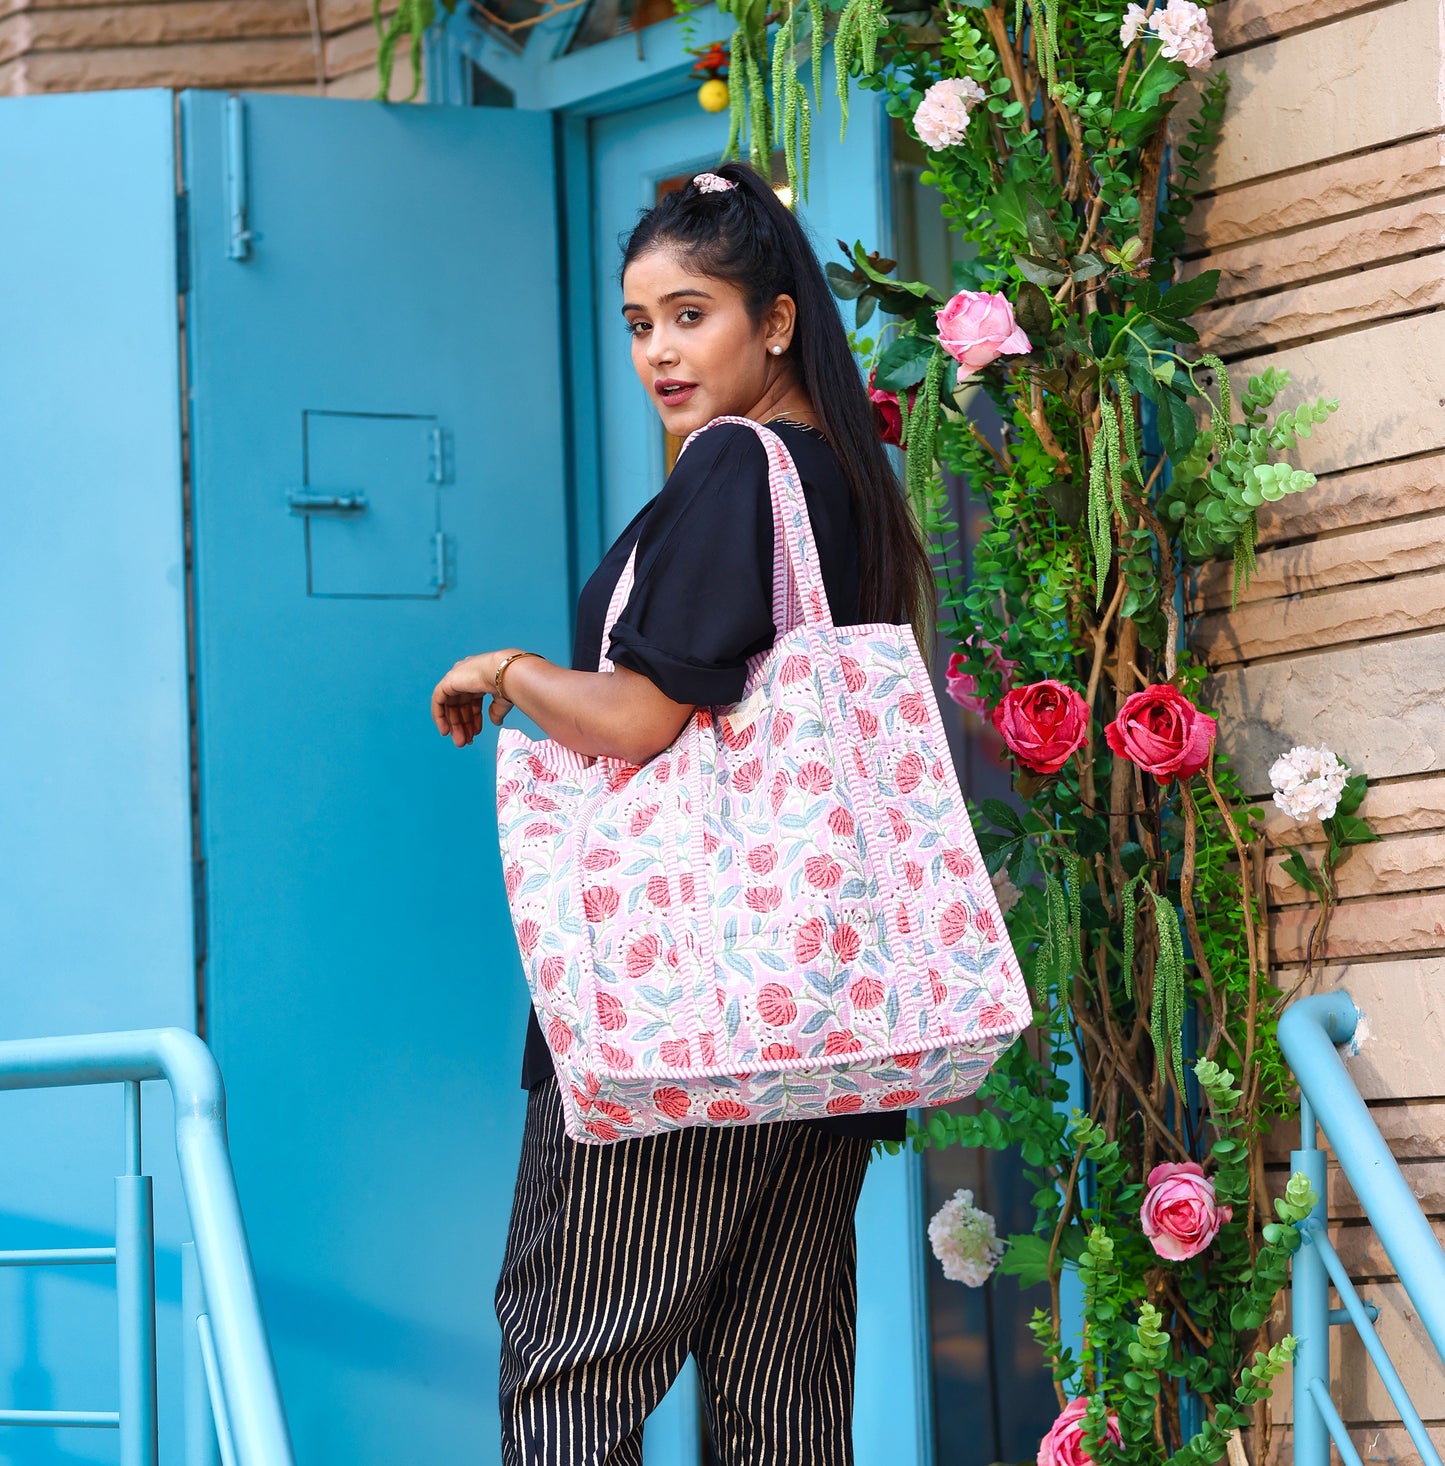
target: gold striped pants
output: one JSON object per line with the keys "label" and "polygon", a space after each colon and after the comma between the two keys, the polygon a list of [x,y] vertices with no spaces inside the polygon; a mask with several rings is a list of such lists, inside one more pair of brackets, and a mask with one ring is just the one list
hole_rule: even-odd
{"label": "gold striped pants", "polygon": [[856,1242],[853,1217],[872,1145],[866,1138],[825,1133],[804,1122],[690,1129],[603,1145],[579,1145],[565,1136],[556,1079],[530,1089],[507,1247],[495,1298],[501,1333],[500,1393],[503,1466],[641,1466],[643,1425],[691,1354],[695,1357],[716,1466],[850,1466],[856,1314]]}

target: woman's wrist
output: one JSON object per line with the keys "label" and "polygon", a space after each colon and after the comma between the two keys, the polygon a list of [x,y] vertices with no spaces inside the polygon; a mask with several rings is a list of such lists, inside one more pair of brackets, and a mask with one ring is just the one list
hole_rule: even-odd
{"label": "woman's wrist", "polygon": [[515,702],[513,698],[508,696],[505,690],[505,679],[509,669],[518,661],[525,659],[545,660],[539,653],[522,649],[508,649],[499,654],[492,673],[493,694],[502,701]]}

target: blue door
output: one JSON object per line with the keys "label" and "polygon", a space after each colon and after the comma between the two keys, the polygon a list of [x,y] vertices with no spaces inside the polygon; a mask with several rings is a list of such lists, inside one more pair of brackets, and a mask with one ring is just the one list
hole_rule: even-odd
{"label": "blue door", "polygon": [[[595,413],[596,475],[579,474],[579,484],[595,483],[593,504],[579,503],[580,517],[596,522],[596,557],[663,483],[669,451],[658,417],[635,378],[620,314],[619,238],[674,180],[716,165],[727,138],[726,117],[701,111],[692,85],[670,99],[596,117],[585,124],[586,155],[569,159],[568,201],[590,200],[594,223],[587,286],[596,341],[597,378],[590,394],[579,393],[581,413]],[[859,1280],[858,1369],[853,1432],[859,1466],[923,1466],[929,1459],[927,1328],[923,1294],[923,1219],[920,1169],[915,1155],[875,1158],[858,1208]],[[884,118],[878,108],[857,105],[846,143],[839,142],[834,103],[814,130],[810,199],[798,209],[824,261],[836,252],[835,238],[885,239]],[[697,1459],[695,1383],[685,1372],[649,1427],[645,1447],[660,1466],[677,1466]],[[583,422],[576,436],[588,443],[592,424]]]}
{"label": "blue door", "polygon": [[205,925],[205,1024],[228,1084],[234,1157],[298,1457],[312,1466],[496,1461],[497,1336],[491,1301],[505,1237],[525,1099],[518,1082],[527,1001],[502,892],[493,813],[491,739],[460,752],[435,732],[427,706],[434,681],[461,655],[512,643],[566,659],[569,625],[552,122],[546,115],[190,92],[182,100],[189,224],[188,401],[193,478]]}

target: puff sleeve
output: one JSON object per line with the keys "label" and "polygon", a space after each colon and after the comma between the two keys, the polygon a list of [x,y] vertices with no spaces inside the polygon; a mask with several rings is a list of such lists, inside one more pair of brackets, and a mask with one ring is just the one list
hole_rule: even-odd
{"label": "puff sleeve", "polygon": [[730,704],[742,698],[748,659],[772,645],[776,635],[771,606],[774,535],[766,453],[754,432],[738,424],[721,424],[698,436],[682,455],[644,521],[637,544],[634,585],[611,635],[607,655],[614,663],[646,676],[673,701],[696,705]]}

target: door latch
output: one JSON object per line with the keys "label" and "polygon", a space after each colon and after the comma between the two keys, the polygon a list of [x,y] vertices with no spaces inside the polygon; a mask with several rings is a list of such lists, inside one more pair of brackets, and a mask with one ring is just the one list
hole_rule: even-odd
{"label": "door latch", "polygon": [[368,506],[367,498],[363,493],[341,494],[322,494],[299,490],[288,494],[287,503],[294,514],[333,513],[356,515],[366,512]]}

